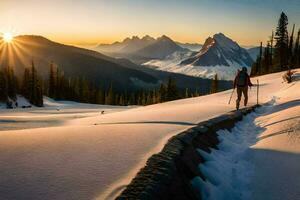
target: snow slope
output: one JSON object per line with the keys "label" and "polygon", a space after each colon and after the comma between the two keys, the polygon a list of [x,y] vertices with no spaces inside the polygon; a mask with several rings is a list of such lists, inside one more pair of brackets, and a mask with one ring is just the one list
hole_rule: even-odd
{"label": "snow slope", "polygon": [[[0,131],[5,130],[15,130],[37,128],[43,127],[58,126],[65,126],[67,121],[69,120],[87,117],[100,115],[101,111],[104,111],[104,114],[121,111],[136,107],[137,106],[130,106],[126,107],[122,106],[116,106],[102,105],[79,103],[71,101],[56,101],[48,97],[44,97],[44,107],[41,108],[33,106],[23,97],[18,94],[17,102],[18,100],[18,108],[10,109],[6,109],[5,103],[1,104],[3,105],[0,109]],[[32,106],[31,108],[22,108],[22,106]]]}
{"label": "snow slope", "polygon": [[[199,122],[227,112],[234,108],[233,104],[227,105],[231,90],[215,94],[201,97],[180,100],[101,115],[97,115],[66,121],[63,126],[18,130],[10,130],[0,131],[0,177],[0,191],[2,198],[11,199],[111,199],[119,193],[145,163],[149,156],[161,150],[168,138],[194,125]],[[287,90],[291,86],[281,82],[282,73],[259,77],[261,85],[260,102],[267,102],[274,96],[275,92]],[[256,88],[251,88],[250,93],[250,106],[256,102]]]}
{"label": "snow slope", "polygon": [[[213,66],[202,66],[186,65],[182,65],[178,64],[182,61],[180,58],[170,58],[172,59],[160,60],[152,60],[148,62],[143,64],[143,65],[154,66],[159,70],[173,72],[188,75],[197,77],[201,77],[213,79],[215,75],[216,74],[217,74],[219,79],[224,80],[232,80],[235,76],[237,72],[237,70],[243,68],[238,64],[233,62],[227,61],[231,65],[229,66],[218,65],[211,67]],[[248,72],[250,72],[250,67],[248,67]]]}
{"label": "snow slope", "polygon": [[[249,199],[262,200],[300,199],[300,177],[299,173],[300,163],[300,93],[295,91],[300,91],[300,85],[299,80],[273,93],[273,97],[268,104],[256,110],[257,111],[247,116],[232,129],[231,132],[224,130],[218,132],[220,141],[219,150],[213,150],[211,154],[199,150],[199,154],[205,158],[206,162],[199,166],[207,180],[203,181],[199,176],[192,180],[192,184],[200,191],[204,200],[224,199],[235,200],[245,200]],[[300,78],[300,74],[298,74],[298,79]]]}

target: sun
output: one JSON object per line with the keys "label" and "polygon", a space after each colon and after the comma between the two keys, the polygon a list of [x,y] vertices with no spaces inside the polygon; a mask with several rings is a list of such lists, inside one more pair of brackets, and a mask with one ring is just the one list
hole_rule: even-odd
{"label": "sun", "polygon": [[4,33],[3,34],[3,40],[7,43],[8,43],[12,42],[13,38],[13,36],[10,32],[6,32]]}

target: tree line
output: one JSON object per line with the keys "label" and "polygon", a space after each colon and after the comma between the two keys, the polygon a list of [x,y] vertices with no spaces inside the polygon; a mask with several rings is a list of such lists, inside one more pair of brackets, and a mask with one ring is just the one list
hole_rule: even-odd
{"label": "tree line", "polygon": [[17,98],[17,94],[21,94],[23,96],[33,105],[35,105],[39,107],[43,106],[43,84],[42,80],[38,75],[33,61],[32,64],[30,68],[26,68],[24,71],[23,79],[21,80],[15,76],[13,68],[9,67],[3,68],[5,69],[0,70],[0,101],[5,102],[7,102],[8,107],[11,107],[12,102],[16,102]]}
{"label": "tree line", "polygon": [[261,41],[260,47],[260,51],[258,56],[252,67],[251,74],[253,76],[266,74],[276,72],[287,70],[300,67],[300,48],[299,43],[300,31],[300,27],[295,35],[295,24],[293,24],[291,34],[288,33],[288,18],[284,12],[282,12],[278,21],[278,25],[277,25],[275,33],[272,31],[270,38],[266,43],[266,47],[264,49]]}
{"label": "tree line", "polygon": [[[0,101],[9,103],[17,100],[17,94],[24,96],[31,104],[39,107],[43,106],[43,95],[45,95],[56,100],[68,100],[86,103],[109,105],[119,105],[123,106],[130,105],[147,105],[165,102],[184,98],[195,97],[202,95],[199,91],[192,91],[187,88],[183,91],[178,89],[175,79],[170,77],[166,83],[161,83],[160,86],[151,90],[141,90],[129,93],[125,92],[119,93],[114,91],[113,83],[107,88],[102,87],[94,83],[92,83],[83,77],[72,78],[70,77],[65,77],[64,72],[57,67],[53,62],[50,63],[49,70],[48,80],[44,81],[38,74],[34,62],[32,61],[31,66],[27,68],[24,71],[23,77],[19,78],[15,76],[13,68],[8,66],[0,71]],[[217,74],[212,81],[211,86],[210,93],[214,93],[219,91]]]}

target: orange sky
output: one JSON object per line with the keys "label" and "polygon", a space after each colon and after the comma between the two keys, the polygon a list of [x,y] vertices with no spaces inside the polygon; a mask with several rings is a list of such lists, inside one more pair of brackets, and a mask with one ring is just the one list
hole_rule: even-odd
{"label": "orange sky", "polygon": [[11,31],[15,34],[30,34],[41,35],[58,42],[73,44],[83,44],[112,43],[134,35],[143,36],[147,34],[156,37],[166,34],[176,41],[185,42],[192,42],[203,43],[207,37],[219,32],[222,32],[234,40],[243,45],[258,45],[260,41],[266,41],[272,29],[276,26],[279,15],[282,10],[286,11],[291,23],[295,23],[300,21],[300,1],[294,0],[288,0],[283,3],[279,0],[267,0],[263,1],[255,0],[240,1],[230,0],[167,0],[163,1],[155,0],[150,1],[142,0],[116,0],[112,1],[104,0],[91,0],[87,1],[73,0],[58,0],[46,1],[28,0],[24,1],[10,0],[0,0],[0,32]]}

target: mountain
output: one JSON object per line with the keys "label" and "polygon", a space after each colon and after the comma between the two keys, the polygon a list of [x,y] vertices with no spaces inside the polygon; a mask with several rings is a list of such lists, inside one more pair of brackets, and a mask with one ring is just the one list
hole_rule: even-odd
{"label": "mountain", "polygon": [[[247,49],[247,51],[253,60],[255,61],[259,55],[260,51],[260,47],[255,47]],[[264,51],[264,46],[263,48],[263,53]]]}
{"label": "mountain", "polygon": [[142,38],[135,36],[131,38],[127,38],[120,42],[116,42],[112,44],[103,44],[96,47],[95,50],[112,57],[119,58],[126,58],[138,64],[141,64],[150,60],[155,59],[162,59],[171,54],[177,51],[191,51],[188,49],[182,47],[175,42],[170,38],[164,35],[156,39],[147,35]]}
{"label": "mountain", "polygon": [[136,51],[132,53],[137,56],[149,59],[162,59],[171,54],[178,51],[188,51],[188,50],[181,47],[176,44],[173,40],[168,37],[164,35],[161,37],[157,38],[157,40],[152,44]]}
{"label": "mountain", "polygon": [[217,33],[212,37],[208,37],[200,51],[192,53],[180,54],[174,54],[163,59],[154,59],[150,61],[144,63],[144,65],[152,66],[156,67],[161,70],[174,72],[178,73],[182,73],[188,75],[209,78],[213,78],[217,74],[220,79],[229,80],[233,79],[238,69],[244,66],[250,68],[253,62],[253,60],[245,49],[241,47],[235,42],[221,33]]}
{"label": "mountain", "polygon": [[[1,53],[0,67],[3,67],[9,65],[15,68],[16,74],[20,76],[23,74],[25,67],[29,67],[33,59],[39,73],[45,78],[48,78],[49,67],[49,63],[53,61],[60,69],[64,71],[65,75],[69,77],[83,77],[99,85],[101,84],[107,87],[112,83],[115,90],[134,90],[156,86],[161,81],[148,74],[135,69],[128,68],[119,63],[116,59],[109,57],[99,53],[98,52],[54,42],[40,36],[31,36],[27,35],[25,36],[18,36],[14,38],[14,42],[10,44],[5,44],[1,39],[0,44],[4,49]],[[6,51],[5,49],[11,49]]]}
{"label": "mountain", "polygon": [[227,66],[236,65],[249,67],[254,62],[246,50],[242,48],[235,42],[221,33],[217,33],[212,37],[207,38],[202,48],[196,55],[185,60],[180,63],[183,64],[188,64],[196,66]]}
{"label": "mountain", "polygon": [[193,51],[197,51],[201,50],[202,46],[203,46],[202,44],[194,43],[184,43],[176,42],[176,44],[183,48],[189,49],[189,50]]}
{"label": "mountain", "polygon": [[121,42],[116,42],[112,44],[101,44],[97,46],[95,50],[97,50],[97,51],[109,54],[128,54],[132,52],[136,51],[145,47],[149,45],[154,43],[156,41],[154,38],[147,35],[142,38],[137,37],[139,36],[134,36],[131,38],[127,38],[125,39]]}

